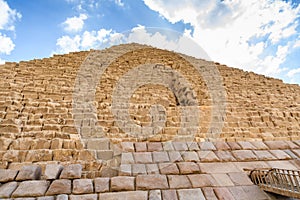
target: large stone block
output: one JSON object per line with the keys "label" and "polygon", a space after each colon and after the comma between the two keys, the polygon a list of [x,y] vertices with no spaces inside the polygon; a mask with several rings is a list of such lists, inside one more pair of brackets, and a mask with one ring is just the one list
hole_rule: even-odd
{"label": "large stone block", "polygon": [[26,165],[28,166],[23,166],[19,172],[16,178],[17,181],[28,180],[37,180],[41,178],[41,174],[42,170],[40,166],[36,165]]}
{"label": "large stone block", "polygon": [[50,183],[49,181],[43,180],[34,180],[30,181],[25,181],[21,182],[17,189],[13,192],[12,197],[34,197],[43,196],[47,190]]}
{"label": "large stone block", "polygon": [[62,179],[74,179],[81,178],[82,169],[82,165],[80,164],[71,164],[67,166],[62,170],[60,177]]}
{"label": "large stone block", "polygon": [[165,175],[154,174],[156,175],[138,175],[136,178],[136,188],[139,189],[145,190],[158,189],[167,189],[169,188],[167,178]]}

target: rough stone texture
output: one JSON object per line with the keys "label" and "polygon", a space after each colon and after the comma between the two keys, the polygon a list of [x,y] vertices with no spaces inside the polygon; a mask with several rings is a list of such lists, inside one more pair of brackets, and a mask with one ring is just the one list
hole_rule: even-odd
{"label": "rough stone texture", "polygon": [[152,163],[152,156],[150,152],[138,152],[133,154],[134,156],[135,163]]}
{"label": "rough stone texture", "polygon": [[141,189],[145,190],[145,189],[149,190],[156,189],[167,189],[169,188],[167,178],[165,175],[158,175],[154,174],[156,175],[138,175],[136,178],[136,187],[137,189]]}
{"label": "rough stone texture", "polygon": [[94,181],[95,188],[95,192],[99,193],[102,192],[108,192],[110,187],[110,178],[95,178]]}
{"label": "rough stone texture", "polygon": [[193,188],[194,188],[211,187],[216,185],[217,184],[215,179],[209,174],[195,174],[191,175],[188,175],[188,177],[191,183]]}
{"label": "rough stone texture", "polygon": [[12,197],[30,197],[43,196],[47,190],[49,186],[50,182],[49,181],[41,180],[33,180],[31,181],[27,181],[21,182],[17,189],[13,192]]}
{"label": "rough stone texture", "polygon": [[83,195],[69,195],[69,199],[72,200],[98,200],[98,195],[96,194],[85,194]]}
{"label": "rough stone texture", "polygon": [[152,143],[147,143],[148,150],[149,152],[158,151],[162,151],[163,149],[162,144],[159,142],[150,142]]}
{"label": "rough stone texture", "polygon": [[59,180],[54,180],[51,184],[47,192],[46,191],[46,195],[51,195],[66,194],[70,194],[71,192],[71,180],[63,179],[57,179]]}
{"label": "rough stone texture", "polygon": [[201,190],[202,189],[196,188],[198,189],[184,189],[178,190],[178,192],[179,200],[205,200],[205,198]]}
{"label": "rough stone texture", "polygon": [[174,163],[159,163],[159,170],[161,174],[179,174],[179,170],[176,164]]}
{"label": "rough stone texture", "polygon": [[28,166],[23,166],[19,172],[16,178],[17,181],[28,180],[35,180],[40,179],[41,175],[41,171],[42,171],[40,166],[36,165],[30,165]]}
{"label": "rough stone texture", "polygon": [[60,177],[62,179],[72,179],[81,178],[82,168],[83,167],[79,164],[73,164],[69,165],[62,170]]}
{"label": "rough stone texture", "polygon": [[73,193],[76,194],[81,194],[92,193],[94,190],[93,185],[93,181],[90,179],[78,179],[73,181]]}
{"label": "rough stone texture", "polygon": [[186,174],[199,173],[200,171],[199,167],[196,163],[192,162],[181,162],[177,164],[180,172],[182,174]]}
{"label": "rough stone texture", "polygon": [[10,197],[14,190],[17,188],[18,184],[17,182],[10,182],[6,183],[0,186],[0,198],[6,198]]}
{"label": "rough stone texture", "polygon": [[44,177],[47,179],[54,179],[58,178],[60,174],[63,169],[63,166],[58,164],[47,164],[45,170]]}
{"label": "rough stone texture", "polygon": [[69,198],[68,199],[68,195],[65,194],[61,194],[56,196],[56,200],[68,200]]}
{"label": "rough stone texture", "polygon": [[2,183],[3,181],[3,183],[7,182],[12,181],[14,180],[18,172],[18,170],[6,169],[0,169],[0,183]]}
{"label": "rough stone texture", "polygon": [[168,175],[168,179],[169,183],[171,189],[190,188],[191,188],[191,184],[187,176],[185,175]]}
{"label": "rough stone texture", "polygon": [[53,196],[46,196],[42,197],[37,197],[37,200],[55,200],[55,197]]}
{"label": "rough stone texture", "polygon": [[161,190],[150,190],[149,193],[149,200],[161,200],[162,199],[161,196]]}
{"label": "rough stone texture", "polygon": [[[209,187],[206,187],[202,188],[203,193],[206,199],[213,200],[218,200],[218,199],[215,194],[213,188]],[[238,197],[237,199],[239,199]]]}
{"label": "rough stone texture", "polygon": [[176,190],[162,190],[162,199],[165,200],[169,200],[167,199],[174,200],[178,200]]}
{"label": "rough stone texture", "polygon": [[[231,200],[235,200],[235,199],[228,189],[229,188],[222,187],[218,187],[220,188],[214,188],[215,193],[218,198],[221,199]],[[253,199],[255,199],[254,197]]]}
{"label": "rough stone texture", "polygon": [[148,192],[146,191],[129,191],[125,192],[109,193],[100,193],[99,196],[99,200],[103,199],[106,200],[124,200],[124,197],[131,200],[147,200],[148,198]]}
{"label": "rough stone texture", "polygon": [[134,177],[130,177],[122,176],[120,177],[112,177],[111,180],[111,190],[114,191],[125,191],[134,190],[135,188],[135,179]]}

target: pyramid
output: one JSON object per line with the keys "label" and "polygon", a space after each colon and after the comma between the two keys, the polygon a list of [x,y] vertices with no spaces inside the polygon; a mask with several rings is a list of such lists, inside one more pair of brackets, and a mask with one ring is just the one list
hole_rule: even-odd
{"label": "pyramid", "polygon": [[226,66],[219,63],[199,59],[178,53],[139,44],[123,44],[106,49],[77,52],[29,61],[7,62],[0,67],[0,155],[0,198],[17,198],[34,197],[38,199],[124,199],[125,195],[129,199],[273,199],[275,194],[266,193],[253,183],[249,177],[249,170],[257,168],[279,168],[296,171],[300,166],[300,85],[285,84],[280,80]]}

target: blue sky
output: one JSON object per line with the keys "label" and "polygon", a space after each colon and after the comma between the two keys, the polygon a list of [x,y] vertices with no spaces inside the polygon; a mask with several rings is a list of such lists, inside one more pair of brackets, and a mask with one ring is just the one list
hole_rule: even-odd
{"label": "blue sky", "polygon": [[[7,61],[17,61],[48,57],[55,54],[101,47],[103,43],[110,44],[113,39],[120,37],[127,33],[127,41],[136,41],[160,47],[163,43],[165,48],[174,49],[189,54],[189,52],[182,50],[183,46],[197,54],[199,51],[182,38],[188,38],[201,47],[211,60],[231,66],[282,79],[288,83],[300,83],[300,0],[291,1],[273,0],[235,0],[140,0],[33,0],[29,1],[19,0],[0,0],[0,63]],[[176,46],[165,33],[171,30],[177,35]],[[151,30],[147,27],[158,27]]]}

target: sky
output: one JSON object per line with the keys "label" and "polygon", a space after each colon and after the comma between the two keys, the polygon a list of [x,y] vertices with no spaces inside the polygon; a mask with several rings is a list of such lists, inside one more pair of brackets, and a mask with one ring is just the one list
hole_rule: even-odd
{"label": "sky", "polygon": [[54,54],[62,54],[74,51],[105,48],[115,44],[131,42],[137,42],[185,53],[193,56],[211,60],[233,67],[281,79],[287,83],[300,84],[300,0],[166,0],[32,0],[28,1],[20,0],[0,0],[0,64],[8,61],[13,62],[48,57]]}

